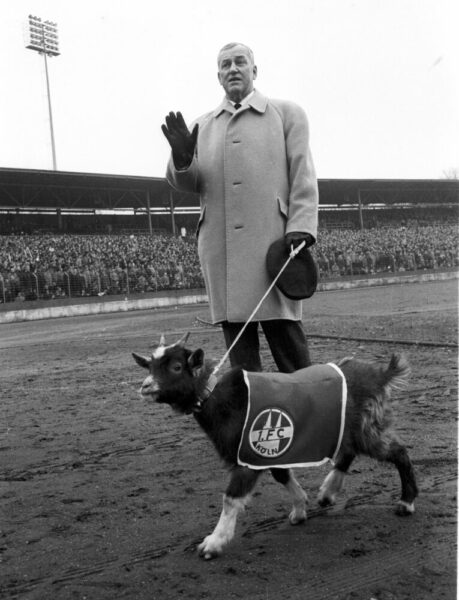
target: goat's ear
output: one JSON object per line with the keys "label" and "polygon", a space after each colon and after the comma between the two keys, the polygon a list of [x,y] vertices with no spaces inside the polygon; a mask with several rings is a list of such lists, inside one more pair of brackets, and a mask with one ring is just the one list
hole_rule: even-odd
{"label": "goat's ear", "polygon": [[151,359],[147,357],[140,355],[136,353],[132,353],[132,355],[137,364],[144,368],[149,369],[151,365]]}
{"label": "goat's ear", "polygon": [[198,349],[192,353],[188,359],[188,364],[194,374],[202,368],[204,364],[204,353],[202,349]]}

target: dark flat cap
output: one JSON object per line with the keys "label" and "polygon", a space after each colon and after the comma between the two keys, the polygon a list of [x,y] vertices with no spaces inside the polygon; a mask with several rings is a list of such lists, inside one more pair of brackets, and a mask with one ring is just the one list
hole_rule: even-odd
{"label": "dark flat cap", "polygon": [[[308,298],[312,296],[316,290],[318,279],[318,270],[314,260],[308,249],[303,248],[289,263],[275,284],[287,298],[294,300],[300,300]],[[268,250],[266,261],[267,269],[269,274],[272,279],[276,277],[290,256],[290,252],[286,245],[283,237],[272,243]]]}

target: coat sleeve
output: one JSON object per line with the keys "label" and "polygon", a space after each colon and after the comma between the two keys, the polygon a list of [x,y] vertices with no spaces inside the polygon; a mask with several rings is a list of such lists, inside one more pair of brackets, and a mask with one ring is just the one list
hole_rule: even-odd
{"label": "coat sleeve", "polygon": [[166,176],[168,182],[175,190],[186,192],[198,192],[198,167],[196,154],[193,158],[192,162],[188,168],[179,170],[175,166],[171,155],[168,162]]}
{"label": "coat sleeve", "polygon": [[283,113],[285,143],[288,163],[289,184],[290,190],[288,202],[289,206],[288,218],[286,233],[297,231],[311,234],[315,239],[317,238],[318,216],[318,187],[316,175],[309,144],[309,128],[306,115],[302,108],[290,102]]}

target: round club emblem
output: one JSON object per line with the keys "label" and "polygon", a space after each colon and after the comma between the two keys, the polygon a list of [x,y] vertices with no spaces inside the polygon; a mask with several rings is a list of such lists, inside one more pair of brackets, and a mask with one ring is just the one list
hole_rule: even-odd
{"label": "round club emblem", "polygon": [[294,430],[294,425],[289,415],[284,410],[272,408],[262,411],[254,420],[250,429],[249,435],[249,439],[252,450],[257,454],[264,457],[269,458],[277,457],[286,452],[292,442]]}

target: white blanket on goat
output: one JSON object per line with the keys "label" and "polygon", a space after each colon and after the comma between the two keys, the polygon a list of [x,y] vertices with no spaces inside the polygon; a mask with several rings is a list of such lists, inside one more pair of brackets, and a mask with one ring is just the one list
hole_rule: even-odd
{"label": "white blanket on goat", "polygon": [[238,452],[238,464],[255,469],[319,466],[329,460],[334,461],[340,448],[344,429],[347,392],[346,380],[341,370],[333,363],[310,366],[290,374],[243,372],[248,391],[248,404],[246,417]]}

